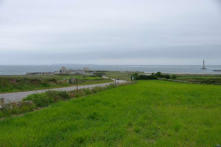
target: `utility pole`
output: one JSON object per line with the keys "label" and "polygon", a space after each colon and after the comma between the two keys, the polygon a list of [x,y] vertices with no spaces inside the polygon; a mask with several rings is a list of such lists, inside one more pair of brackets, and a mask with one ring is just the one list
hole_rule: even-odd
{"label": "utility pole", "polygon": [[79,86],[78,79],[76,79],[76,88],[78,94]]}
{"label": "utility pole", "polygon": [[116,77],[114,81],[115,87],[117,86],[117,79]]}

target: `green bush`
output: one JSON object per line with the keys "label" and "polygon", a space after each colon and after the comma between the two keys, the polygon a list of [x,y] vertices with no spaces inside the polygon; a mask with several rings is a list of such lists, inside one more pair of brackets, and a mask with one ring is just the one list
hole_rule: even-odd
{"label": "green bush", "polygon": [[98,72],[97,70],[97,72],[93,74],[97,77],[101,77],[105,75],[105,73],[103,72]]}
{"label": "green bush", "polygon": [[153,73],[150,75],[138,75],[138,73],[133,74],[132,77],[134,77],[135,80],[154,80],[160,78],[170,79],[171,78],[169,74],[163,74],[160,72],[156,72],[158,73]]}
{"label": "green bush", "polygon": [[154,75],[139,75],[137,78],[137,80],[153,80],[158,78]]}
{"label": "green bush", "polygon": [[176,75],[172,75],[171,77],[172,79],[176,79],[178,77]]}
{"label": "green bush", "polygon": [[[154,75],[158,77],[162,77],[163,76],[161,72],[158,72]],[[154,74],[154,73],[153,72],[153,74]]]}

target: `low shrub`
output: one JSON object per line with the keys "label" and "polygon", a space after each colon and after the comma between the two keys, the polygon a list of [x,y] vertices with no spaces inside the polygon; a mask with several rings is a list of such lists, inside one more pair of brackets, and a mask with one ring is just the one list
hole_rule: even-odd
{"label": "low shrub", "polygon": [[133,79],[138,80],[155,80],[161,78],[169,79],[172,77],[168,74],[163,74],[160,72],[156,72],[158,73],[153,73],[150,75],[140,75],[137,73],[136,73],[132,75]]}
{"label": "low shrub", "polygon": [[[87,95],[86,94],[86,93],[82,88],[81,90],[75,91],[72,92],[75,93],[75,97],[79,97]],[[88,91],[87,92],[88,94]]]}
{"label": "low shrub", "polygon": [[158,78],[154,75],[139,75],[137,78],[137,80],[153,80]]}
{"label": "low shrub", "polygon": [[24,101],[29,100],[27,101],[31,101],[38,107],[42,107],[50,105],[52,103],[63,100],[70,99],[70,96],[68,92],[62,91],[50,91],[43,93],[39,94],[35,94],[31,95],[24,99]]}
{"label": "low shrub", "polygon": [[161,72],[157,72],[155,75],[153,72],[153,76],[154,75],[158,78],[163,78],[170,79],[170,75],[168,74],[162,74]]}
{"label": "low shrub", "polygon": [[103,87],[96,87],[92,89],[91,88],[92,93],[96,93],[104,89]]}
{"label": "low shrub", "polygon": [[2,108],[0,110],[0,117],[10,116],[11,115],[15,114],[19,114],[32,111],[36,108],[36,105],[31,101],[20,101],[22,102],[18,102],[6,104],[2,105]]}
{"label": "low shrub", "polygon": [[92,93],[92,90],[90,89],[84,89],[85,94],[88,95]]}

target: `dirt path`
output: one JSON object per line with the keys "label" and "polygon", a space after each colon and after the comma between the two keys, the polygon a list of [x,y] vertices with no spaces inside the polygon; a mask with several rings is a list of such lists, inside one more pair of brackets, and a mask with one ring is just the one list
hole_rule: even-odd
{"label": "dirt path", "polygon": [[[23,92],[16,92],[12,93],[0,94],[0,98],[3,98],[4,99],[4,103],[16,102],[20,101],[29,95],[34,94],[47,92],[45,91],[72,91],[77,89],[77,86],[72,86],[72,87],[56,88],[50,89],[38,90]],[[98,87],[104,87],[112,84],[115,82],[111,82],[107,83],[97,84],[86,85],[78,86],[79,89],[84,89]],[[118,84],[122,84],[127,82],[128,81],[120,80],[116,80],[117,85]]]}

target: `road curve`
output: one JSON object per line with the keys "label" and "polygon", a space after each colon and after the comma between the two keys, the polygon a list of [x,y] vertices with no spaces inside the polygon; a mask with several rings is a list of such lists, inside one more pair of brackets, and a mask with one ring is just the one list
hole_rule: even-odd
{"label": "road curve", "polygon": [[[70,87],[57,88],[49,89],[38,90],[23,92],[16,92],[12,93],[0,94],[0,98],[3,98],[4,99],[4,103],[16,102],[20,101],[29,95],[34,94],[47,92],[45,91],[72,91],[77,89],[77,87],[77,86],[72,86]],[[84,89],[98,87],[104,87],[109,85],[114,84],[114,82],[110,82],[108,83],[94,84],[88,85],[84,85],[78,86],[79,90],[80,89]],[[121,80],[116,80],[117,85],[118,84],[122,84],[127,83],[127,81]]]}

